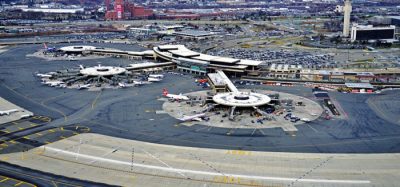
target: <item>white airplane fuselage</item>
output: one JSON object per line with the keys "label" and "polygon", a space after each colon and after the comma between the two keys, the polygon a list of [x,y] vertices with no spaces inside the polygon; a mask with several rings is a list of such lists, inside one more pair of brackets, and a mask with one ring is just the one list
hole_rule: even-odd
{"label": "white airplane fuselage", "polygon": [[206,114],[204,113],[200,113],[202,114],[197,114],[190,116],[185,116],[185,115],[181,118],[177,118],[180,120],[185,122],[188,121],[202,121],[202,120],[201,118],[206,116]]}
{"label": "white airplane fuselage", "polygon": [[46,81],[48,82],[44,82],[44,84],[54,87],[55,86],[57,86],[61,84],[64,84],[64,82],[60,81]]}
{"label": "white airplane fuselage", "polygon": [[154,78],[156,78],[160,79],[164,78],[164,75],[158,74],[150,74],[149,77]]}
{"label": "white airplane fuselage", "polygon": [[162,79],[150,77],[148,79],[149,82],[160,82]]}
{"label": "white airplane fuselage", "polygon": [[39,73],[35,75],[42,78],[49,78],[53,76],[49,74],[42,74]]}
{"label": "white airplane fuselage", "polygon": [[18,112],[18,109],[12,109],[10,110],[0,111],[0,116],[7,115],[9,115],[13,113]]}
{"label": "white airplane fuselage", "polygon": [[86,84],[84,85],[80,85],[79,84],[78,89],[90,89],[88,88],[92,85],[90,84]]}
{"label": "white airplane fuselage", "polygon": [[186,100],[184,101],[190,100],[190,98],[184,95],[169,94],[166,94],[165,96],[172,99],[179,100]]}

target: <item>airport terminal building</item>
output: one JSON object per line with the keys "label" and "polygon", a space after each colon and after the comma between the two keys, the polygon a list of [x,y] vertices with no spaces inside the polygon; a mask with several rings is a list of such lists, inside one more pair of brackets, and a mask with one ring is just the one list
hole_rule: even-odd
{"label": "airport terminal building", "polygon": [[162,60],[175,62],[177,65],[177,69],[182,72],[200,75],[205,75],[208,73],[212,73],[218,70],[223,70],[228,76],[235,77],[239,77],[245,75],[251,75],[256,76],[260,74],[260,65],[264,62],[260,61],[250,60],[237,59],[226,57],[221,57],[198,53],[187,48],[183,45],[164,45],[153,48],[156,58]]}
{"label": "airport terminal building", "polygon": [[374,27],[371,25],[363,26],[365,25],[354,25],[351,30],[351,42],[358,41],[381,40],[385,40],[389,42],[394,41],[395,41],[395,31],[396,27],[392,25],[391,26],[379,27]]}

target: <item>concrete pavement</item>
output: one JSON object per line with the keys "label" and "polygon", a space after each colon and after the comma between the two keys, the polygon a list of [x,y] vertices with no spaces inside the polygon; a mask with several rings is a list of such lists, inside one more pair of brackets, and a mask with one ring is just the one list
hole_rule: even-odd
{"label": "concrete pavement", "polygon": [[400,154],[319,154],[263,152],[236,150],[227,150],[209,149],[175,146],[155,144],[106,136],[97,134],[81,134],[60,141],[36,148],[24,153],[14,153],[3,155],[9,157],[8,162],[64,176],[114,185],[129,186],[172,186],[220,186],[227,185],[260,186],[396,186],[396,181],[400,175]]}

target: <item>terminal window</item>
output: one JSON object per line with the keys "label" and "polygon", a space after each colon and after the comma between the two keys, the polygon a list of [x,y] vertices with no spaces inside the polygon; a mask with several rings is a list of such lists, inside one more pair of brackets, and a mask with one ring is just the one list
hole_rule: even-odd
{"label": "terminal window", "polygon": [[357,31],[356,40],[370,40],[387,39],[393,39],[394,35],[394,29],[386,29],[384,30],[363,30]]}

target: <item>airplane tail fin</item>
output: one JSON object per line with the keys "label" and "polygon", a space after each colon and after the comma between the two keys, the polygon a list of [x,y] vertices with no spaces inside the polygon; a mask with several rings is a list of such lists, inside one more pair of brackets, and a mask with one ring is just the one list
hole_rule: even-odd
{"label": "airplane tail fin", "polygon": [[163,96],[169,95],[168,94],[168,92],[166,88],[164,88],[163,91]]}

